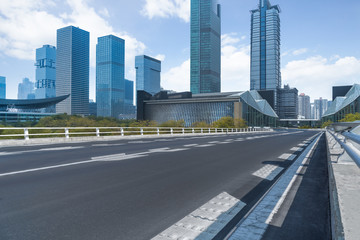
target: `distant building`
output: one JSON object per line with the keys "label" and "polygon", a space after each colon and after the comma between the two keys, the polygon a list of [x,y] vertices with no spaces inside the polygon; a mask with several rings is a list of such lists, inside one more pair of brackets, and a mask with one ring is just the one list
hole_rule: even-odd
{"label": "distant building", "polygon": [[56,68],[56,96],[58,96],[70,94],[70,97],[62,102],[56,105],[56,113],[66,113],[70,115],[89,115],[89,63],[90,59],[89,52],[89,32],[73,26],[69,26],[57,30],[57,45]]}
{"label": "distant building", "polygon": [[[252,10],[251,13],[251,56],[250,89],[253,90],[273,90],[275,95],[273,99],[277,99],[277,89],[281,88],[280,56],[280,17],[279,19],[280,7],[277,5],[271,5],[269,0],[260,0],[258,9]],[[275,109],[277,112],[277,105],[278,101],[275,101]]]}
{"label": "distant building", "polygon": [[32,82],[28,79],[30,78],[24,78],[22,82],[18,84],[18,99],[31,99],[33,98],[34,90],[34,82]]}
{"label": "distant building", "polygon": [[338,97],[344,97],[349,91],[353,86],[333,86],[332,91],[332,101],[333,101]]}
{"label": "distant building", "polygon": [[335,99],[331,105],[323,115],[322,120],[323,122],[328,121],[337,122],[343,119],[347,114],[351,114],[360,113],[360,85],[358,84],[354,84],[345,96],[340,96]]}
{"label": "distant building", "polygon": [[298,112],[299,118],[304,119],[311,119],[311,111],[310,96],[308,96],[303,93],[301,93],[298,98]]}
{"label": "distant building", "polygon": [[215,93],[221,91],[221,12],[221,7],[217,0],[191,0],[191,68],[190,89],[193,94],[204,93]]}
{"label": "distant building", "polygon": [[[48,45],[45,45],[41,48],[36,49],[36,61],[35,65],[36,67],[35,98],[38,99],[49,98],[56,97],[56,47]],[[44,112],[53,113],[57,112],[55,106],[52,107],[47,109]]]}
{"label": "distant building", "polygon": [[98,37],[98,43],[96,47],[96,94],[97,112],[97,116],[120,118],[119,115],[124,113],[125,91],[125,75],[124,71],[125,63],[125,41],[122,39],[112,35]]}
{"label": "distant building", "polygon": [[145,91],[153,95],[159,92],[160,92],[160,81],[161,65],[161,61],[158,60],[145,55],[140,55],[142,56],[136,56],[135,60],[136,76],[136,89],[137,91],[142,90],[140,91]]}
{"label": "distant building", "polygon": [[0,76],[0,99],[6,99],[6,77]]}
{"label": "distant building", "polygon": [[327,110],[328,106],[328,101],[329,100],[320,98],[321,99],[318,99],[314,100],[314,119],[322,119],[323,115]]}
{"label": "distant building", "polygon": [[278,104],[279,118],[282,119],[297,119],[298,117],[298,90],[295,88],[290,88],[290,86],[289,85],[285,85],[283,89],[278,89],[278,97],[279,101]]}
{"label": "distant building", "polygon": [[89,103],[89,115],[92,116],[97,116],[97,103],[92,100],[90,100]]}

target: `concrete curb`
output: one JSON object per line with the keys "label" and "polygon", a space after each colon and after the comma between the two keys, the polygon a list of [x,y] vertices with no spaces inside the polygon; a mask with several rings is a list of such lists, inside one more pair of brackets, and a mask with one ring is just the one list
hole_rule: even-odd
{"label": "concrete curb", "polygon": [[329,187],[330,209],[331,227],[332,235],[332,239],[335,240],[344,240],[345,238],[344,234],[344,230],[342,221],[337,189],[336,182],[333,170],[330,150],[329,147],[329,136],[327,132],[326,134],[326,143],[327,151],[328,165]]}

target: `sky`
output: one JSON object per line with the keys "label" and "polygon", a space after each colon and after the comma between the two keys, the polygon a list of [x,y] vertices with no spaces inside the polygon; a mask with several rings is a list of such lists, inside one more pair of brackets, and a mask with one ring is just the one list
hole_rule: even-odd
{"label": "sky", "polygon": [[[56,29],[71,25],[79,27],[90,32],[90,98],[95,100],[95,72],[95,59],[97,37],[112,34],[125,39],[126,48],[125,77],[130,80],[135,80],[135,55],[146,54],[162,61],[161,85],[165,89],[179,91],[190,91],[190,0],[41,0],[0,0],[0,76],[7,77],[7,98],[17,99],[17,85],[26,77],[35,82],[35,49],[47,44],[56,46]],[[280,15],[281,23],[281,61],[282,83],[287,84],[310,96],[312,101],[321,97],[331,99],[332,86],[360,83],[360,49],[359,45],[360,33],[360,0],[354,0],[270,0],[271,4],[279,4],[282,11]],[[221,84],[223,92],[250,90],[250,10],[257,8],[259,0],[218,0],[222,6],[222,67]]]}

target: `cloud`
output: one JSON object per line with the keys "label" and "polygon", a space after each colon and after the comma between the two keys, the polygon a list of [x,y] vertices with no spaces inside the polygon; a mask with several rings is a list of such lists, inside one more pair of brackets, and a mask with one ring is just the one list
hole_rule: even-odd
{"label": "cloud", "polygon": [[327,58],[320,56],[315,56],[303,60],[289,61],[282,70],[282,75],[283,83],[289,83],[292,87],[296,87],[299,91],[311,96],[312,100],[321,97],[331,99],[332,90],[332,86],[343,85],[351,85],[360,81],[360,59],[353,57],[347,57]]}
{"label": "cloud", "polygon": [[307,48],[301,48],[303,49],[299,49],[292,52],[293,55],[296,56],[303,54],[309,51],[308,50]]}
{"label": "cloud", "polygon": [[145,16],[151,19],[158,17],[164,18],[177,17],[181,19],[186,22],[190,22],[190,0],[146,0],[145,6],[143,8],[141,12],[143,16]]}
{"label": "cloud", "polygon": [[[239,91],[248,90],[250,86],[250,46],[242,43],[244,39],[243,37],[239,37],[234,33],[222,35],[222,54],[221,58],[222,64],[222,70],[221,87],[223,92],[230,91]],[[190,91],[190,58],[178,66],[172,68],[162,75],[162,87],[169,90],[182,91]]]}

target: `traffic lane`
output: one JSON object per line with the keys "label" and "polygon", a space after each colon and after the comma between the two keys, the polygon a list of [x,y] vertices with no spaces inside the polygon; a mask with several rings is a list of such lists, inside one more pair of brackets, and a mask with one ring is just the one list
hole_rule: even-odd
{"label": "traffic lane", "polygon": [[261,136],[271,136],[275,134],[267,134],[244,134],[224,135],[216,137],[210,136],[195,137],[185,138],[155,139],[151,141],[113,141],[105,143],[88,143],[81,145],[76,145],[72,146],[67,144],[65,145],[53,146],[37,148],[23,151],[33,151],[31,152],[22,152],[21,147],[13,156],[10,151],[9,154],[0,155],[0,174],[15,171],[21,171],[25,169],[40,168],[49,166],[89,160],[93,157],[123,153],[130,154],[142,153],[147,151],[150,149],[167,148],[187,148],[184,146],[195,144],[203,145],[213,141],[225,141],[231,139],[243,138]]}
{"label": "traffic lane", "polygon": [[[258,149],[252,144],[247,145],[248,151],[227,144],[208,149],[195,148],[180,154],[170,153],[158,153],[148,157],[119,162],[99,163],[48,171],[11,176],[0,180],[0,196],[2,204],[0,219],[2,235],[8,239],[66,239],[96,239],[96,236],[103,236],[103,239],[149,239],[168,227],[213,197],[224,191],[232,193],[239,198],[247,193],[247,188],[253,188],[263,180],[252,176],[251,172],[261,164],[268,152],[275,148],[274,144]],[[242,179],[252,179],[242,183]]]}

